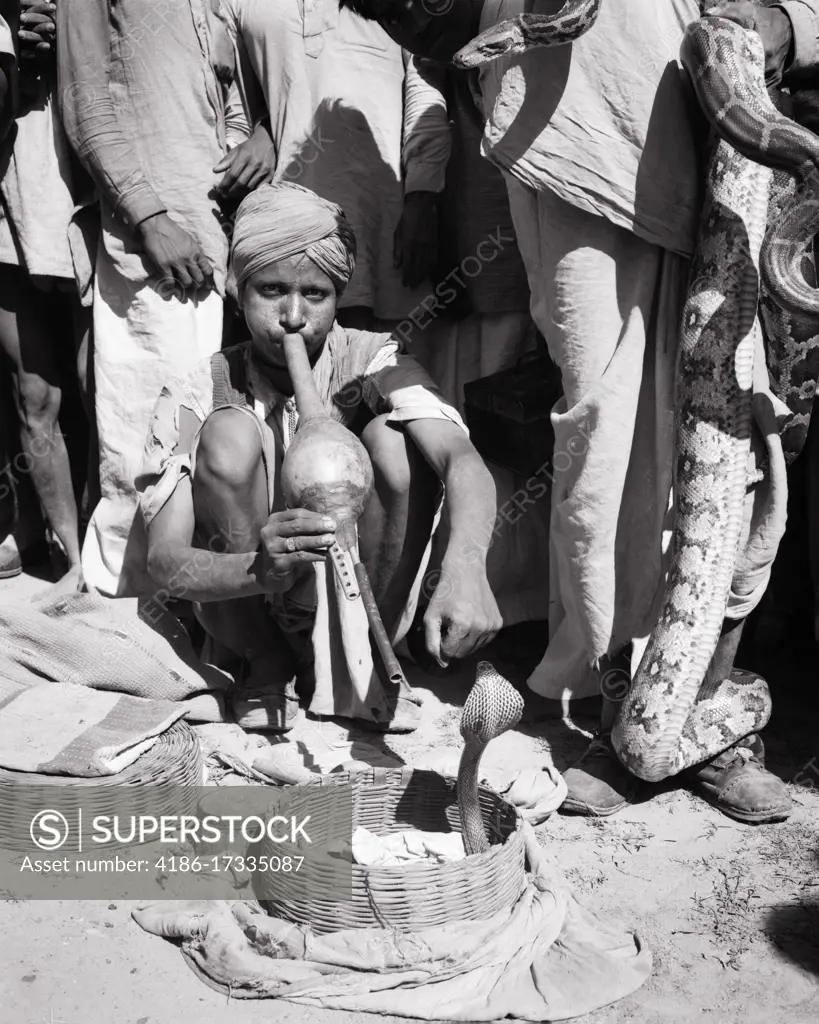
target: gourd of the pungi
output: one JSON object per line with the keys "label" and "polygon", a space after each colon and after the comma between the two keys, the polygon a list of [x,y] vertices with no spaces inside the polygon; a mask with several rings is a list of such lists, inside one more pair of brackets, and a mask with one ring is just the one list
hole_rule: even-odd
{"label": "gourd of the pungi", "polygon": [[362,596],[373,635],[390,681],[408,687],[393,651],[376,605],[365,567],[359,560],[357,523],[371,497],[373,489],[373,469],[367,451],[355,435],[327,414],[317,390],[303,341],[297,334],[285,337],[285,354],[299,413],[299,426],[284,459],[281,475],[283,491],[288,508],[301,508],[332,516],[337,524],[336,541],[330,553],[333,564],[347,597],[352,600]]}

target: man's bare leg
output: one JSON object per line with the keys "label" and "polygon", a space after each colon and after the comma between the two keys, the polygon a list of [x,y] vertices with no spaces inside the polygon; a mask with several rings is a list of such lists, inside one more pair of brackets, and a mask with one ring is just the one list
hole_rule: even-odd
{"label": "man's bare leg", "polygon": [[93,351],[93,320],[90,309],[76,303],[74,307],[74,336],[77,372],[81,401],[87,417],[89,426],[89,440],[87,457],[86,484],[88,516],[101,498],[99,479],[99,442],[97,434],[94,400]]}
{"label": "man's bare leg", "polygon": [[55,336],[43,311],[49,302],[49,294],[38,291],[18,267],[3,266],[0,270],[0,348],[10,360],[12,367],[13,396],[19,419],[22,455],[48,522],[65,554],[69,568],[56,587],[67,593],[81,588],[83,584],[78,531],[78,516],[67,450],[58,421],[62,393],[55,346],[61,342]]}
{"label": "man's bare leg", "polygon": [[[201,431],[193,482],[193,496],[196,527],[195,543],[203,549],[221,553],[242,553],[257,550],[261,531],[268,518],[268,489],[259,432],[248,416],[234,409],[227,408],[213,412]],[[269,614],[262,596],[202,604],[197,609],[197,615],[207,632],[218,642],[246,661],[249,667],[243,684],[240,704],[234,703],[237,720],[246,728],[269,728],[280,731],[292,724],[298,706],[293,685],[296,668],[295,656]]]}
{"label": "man's bare leg", "polygon": [[360,552],[371,581],[382,618],[388,633],[394,638],[430,537],[440,494],[440,483],[419,451],[401,428],[388,426],[386,415],[372,420],[360,436],[372,460],[375,479],[375,492],[359,523]]}

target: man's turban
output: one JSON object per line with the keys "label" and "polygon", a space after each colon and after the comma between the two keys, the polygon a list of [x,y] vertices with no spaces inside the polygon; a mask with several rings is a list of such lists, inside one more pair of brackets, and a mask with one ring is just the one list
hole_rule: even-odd
{"label": "man's turban", "polygon": [[354,270],[356,249],[354,234],[340,207],[323,199],[308,189],[293,183],[262,184],[242,201],[237,213],[234,226],[231,257],[233,274],[239,291],[251,275],[275,262],[303,253],[331,278],[339,294],[344,290]]}

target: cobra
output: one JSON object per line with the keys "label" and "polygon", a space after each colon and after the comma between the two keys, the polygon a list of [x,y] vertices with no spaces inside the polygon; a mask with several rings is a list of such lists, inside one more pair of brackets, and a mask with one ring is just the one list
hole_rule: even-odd
{"label": "cobra", "polygon": [[457,791],[464,845],[467,855],[485,852],[490,846],[482,816],[479,798],[479,770],[481,760],[489,742],[518,724],[524,709],[523,697],[487,660],[478,664],[475,683],[463,708],[460,729],[465,742],[459,765]]}

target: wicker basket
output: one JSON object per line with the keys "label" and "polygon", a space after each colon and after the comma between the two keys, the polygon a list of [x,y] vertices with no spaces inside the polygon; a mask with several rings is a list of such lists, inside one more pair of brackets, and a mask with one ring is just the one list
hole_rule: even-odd
{"label": "wicker basket", "polygon": [[[160,806],[165,796],[173,804],[173,813],[195,813],[198,794],[196,788],[204,784],[204,767],[199,740],[188,724],[179,721],[157,739],[155,744],[132,764],[115,775],[93,778],[83,778],[12,771],[0,768],[0,848],[30,852],[32,848],[29,829],[32,818],[43,809],[44,789],[59,791],[58,808],[65,815],[82,811],[83,819],[89,821],[96,815],[122,813],[121,805],[127,802],[127,814],[153,815],[162,813]],[[97,844],[101,849],[112,844]],[[191,790],[189,799],[184,791]]]}
{"label": "wicker basket", "polygon": [[[345,897],[313,898],[314,893],[327,890],[327,865],[307,858],[299,876],[256,875],[256,893],[269,915],[309,926],[317,935],[350,928],[394,928],[411,931],[458,921],[485,919],[516,903],[525,887],[525,858],[522,820],[514,807],[489,789],[481,786],[479,796],[485,822],[489,823],[494,843],[488,852],[448,863],[419,862],[397,867],[367,867],[346,863],[347,891]],[[322,822],[332,822],[336,786],[351,786],[353,827],[362,826],[381,836],[411,829],[439,832],[461,831],[455,781],[433,772],[405,769],[373,769],[369,771],[325,776],[305,788],[304,802],[312,817],[311,838],[321,843]],[[298,801],[287,803],[290,811],[298,814]],[[260,854],[276,855],[274,849],[259,850]]]}

